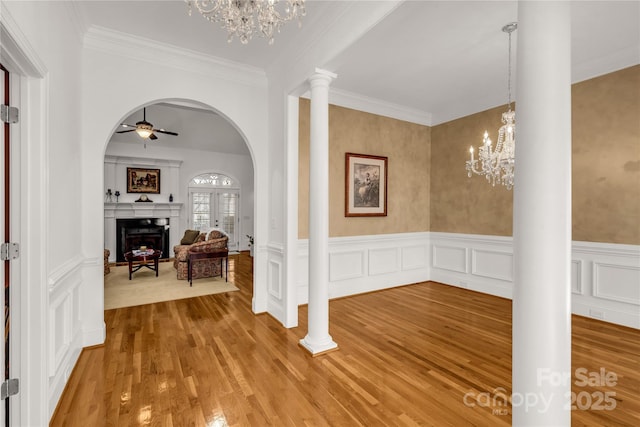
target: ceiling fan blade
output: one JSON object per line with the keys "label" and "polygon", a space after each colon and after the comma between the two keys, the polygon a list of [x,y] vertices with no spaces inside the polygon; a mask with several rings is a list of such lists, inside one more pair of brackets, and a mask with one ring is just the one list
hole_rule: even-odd
{"label": "ceiling fan blade", "polygon": [[127,127],[134,128],[137,126],[133,125],[127,124],[126,123],[122,123],[121,126],[123,127]]}
{"label": "ceiling fan blade", "polygon": [[178,133],[173,132],[164,130],[165,129],[153,129],[154,132],[156,132],[170,135],[177,136],[178,136]]}
{"label": "ceiling fan blade", "polygon": [[123,133],[133,132],[137,129],[131,129],[127,130],[119,131],[115,132],[120,134]]}
{"label": "ceiling fan blade", "polygon": [[153,133],[151,133],[149,137],[149,139],[154,140],[158,139],[158,137]]}

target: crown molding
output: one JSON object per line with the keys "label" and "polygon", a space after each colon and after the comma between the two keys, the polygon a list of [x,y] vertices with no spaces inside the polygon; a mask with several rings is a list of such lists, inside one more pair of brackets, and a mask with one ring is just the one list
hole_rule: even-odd
{"label": "crown molding", "polygon": [[[360,111],[409,122],[426,126],[432,126],[432,114],[427,112],[369,97],[330,87],[329,100],[331,104]],[[308,91],[303,97],[309,98]]]}
{"label": "crown molding", "polygon": [[84,47],[109,54],[151,64],[157,66],[170,67],[192,73],[195,72],[213,78],[218,78],[250,86],[264,87],[268,83],[264,70],[235,62],[162,43],[149,39],[97,26],[91,26],[85,34]]}
{"label": "crown molding", "polygon": [[82,8],[79,6],[77,1],[73,0],[71,1],[65,2],[76,38],[79,45],[82,45],[83,43],[84,36],[88,29],[87,20]]}

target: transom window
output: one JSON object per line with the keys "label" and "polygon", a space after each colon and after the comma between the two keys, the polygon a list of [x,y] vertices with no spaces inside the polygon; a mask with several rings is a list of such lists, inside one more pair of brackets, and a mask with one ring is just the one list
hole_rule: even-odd
{"label": "transom window", "polygon": [[190,187],[222,187],[229,188],[235,186],[235,181],[226,175],[210,173],[206,173],[197,176],[193,178],[190,184]]}

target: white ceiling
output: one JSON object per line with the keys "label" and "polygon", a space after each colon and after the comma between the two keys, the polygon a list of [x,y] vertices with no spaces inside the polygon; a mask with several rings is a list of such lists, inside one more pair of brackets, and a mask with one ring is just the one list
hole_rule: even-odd
{"label": "white ceiling", "polygon": [[[517,19],[517,1],[405,1],[362,37],[327,63],[317,65],[339,74],[331,87],[337,91],[405,108],[430,118],[433,125],[506,103],[508,37],[501,30],[502,26]],[[242,46],[237,39],[227,44],[226,33],[216,24],[209,23],[195,11],[190,18],[183,0],[148,1],[77,1],[76,5],[85,27],[97,26],[209,55],[264,70],[279,60],[287,50],[300,48],[295,44],[321,33],[350,6],[351,1],[307,1],[307,14],[300,29],[293,23],[284,27],[271,47],[261,37]],[[574,82],[640,63],[640,1],[572,1],[572,69]],[[161,136],[157,143],[164,144],[170,138],[196,141],[205,137],[221,145],[215,149],[239,153],[237,148],[223,148],[224,142],[236,144],[232,128],[216,115],[198,109],[179,107],[177,112],[171,112],[167,104],[147,111],[147,120],[157,126],[180,133],[179,137]],[[118,140],[135,142],[135,134],[118,135]],[[125,121],[135,123],[142,115],[138,113]],[[517,30],[513,40],[514,59],[516,54]],[[200,132],[194,140],[189,132]]]}

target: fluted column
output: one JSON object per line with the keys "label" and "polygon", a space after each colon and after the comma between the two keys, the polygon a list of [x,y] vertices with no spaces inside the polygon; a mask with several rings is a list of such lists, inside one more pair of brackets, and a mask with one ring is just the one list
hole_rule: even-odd
{"label": "fluted column", "polygon": [[329,267],[328,241],[329,237],[329,120],[328,113],[329,85],[336,75],[324,70],[316,69],[315,73],[309,79],[311,94],[310,140],[309,219],[309,268],[308,333],[299,343],[313,355],[336,349],[337,345],[329,334],[329,301],[328,297]]}
{"label": "fluted column", "polygon": [[571,319],[570,281],[571,249],[571,89],[570,2],[522,1],[518,5],[517,96],[516,174],[514,192],[514,245],[515,273],[513,303],[513,377],[512,421],[514,426],[571,426],[570,400],[571,386]]}

